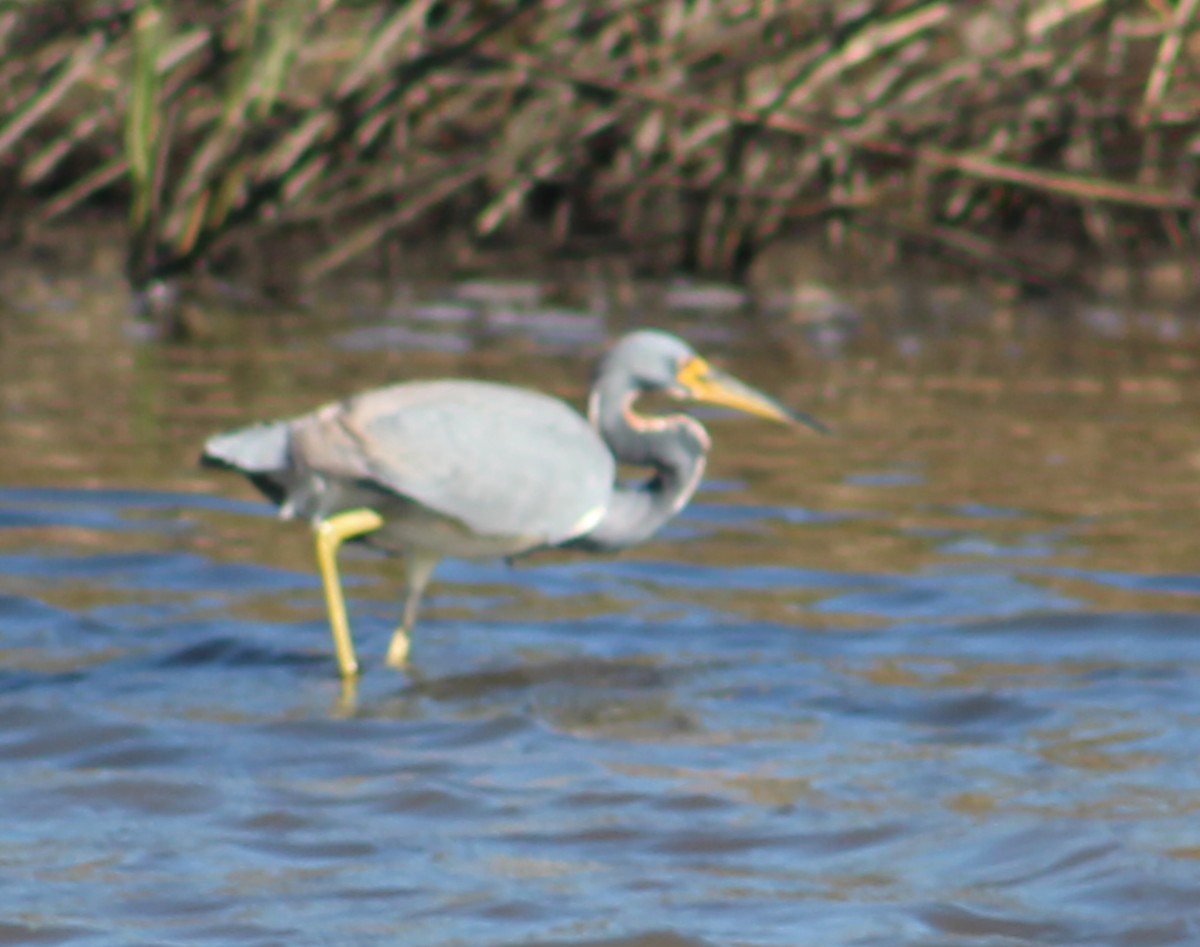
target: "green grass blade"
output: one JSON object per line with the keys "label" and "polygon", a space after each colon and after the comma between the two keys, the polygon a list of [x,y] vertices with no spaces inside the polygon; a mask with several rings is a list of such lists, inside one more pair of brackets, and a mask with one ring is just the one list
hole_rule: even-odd
{"label": "green grass blade", "polygon": [[131,82],[125,122],[125,148],[131,186],[130,223],[135,233],[143,233],[148,225],[155,198],[151,191],[159,145],[161,84],[156,62],[162,52],[167,31],[163,13],[156,0],[141,0],[134,17],[134,39]]}

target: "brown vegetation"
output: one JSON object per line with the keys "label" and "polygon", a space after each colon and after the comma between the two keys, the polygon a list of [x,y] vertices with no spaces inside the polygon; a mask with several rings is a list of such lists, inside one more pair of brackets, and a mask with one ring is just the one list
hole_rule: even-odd
{"label": "brown vegetation", "polygon": [[1196,240],[1200,154],[1200,36],[1196,31],[1198,0],[992,0],[968,3],[924,0],[478,0],[377,0],[179,0],[34,0],[0,10],[0,185],[7,233],[18,237],[87,208],[116,206],[129,216],[129,275],[136,286],[233,257],[240,237],[300,232],[313,251],[296,268],[300,282],[315,280],[406,234],[455,233],[480,241],[517,231],[561,250],[617,249],[641,260],[711,272],[737,272],[780,233],[819,226],[834,243],[867,233],[875,253],[916,245],[975,260],[1021,255],[1012,238],[1048,238],[1105,250],[1192,249]]}

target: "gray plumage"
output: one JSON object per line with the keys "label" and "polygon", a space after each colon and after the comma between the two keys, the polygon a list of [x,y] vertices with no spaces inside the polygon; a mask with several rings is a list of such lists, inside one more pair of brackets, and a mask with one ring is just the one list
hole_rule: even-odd
{"label": "gray plumage", "polygon": [[[662,332],[643,330],[625,336],[600,360],[585,419],[562,401],[531,390],[472,380],[417,381],[374,389],[292,419],[262,423],[209,438],[202,459],[205,463],[240,470],[287,516],[299,516],[317,524],[342,524],[327,545],[330,559],[343,539],[356,537],[407,556],[409,581],[404,624],[393,641],[392,663],[401,663],[408,650],[397,643],[415,619],[417,602],[436,561],[446,555],[469,557],[509,556],[545,547],[568,545],[591,550],[612,550],[645,540],[682,509],[699,484],[710,442],[701,424],[684,414],[647,419],[632,410],[638,394],[658,389],[676,397],[721,404],[779,420],[820,425],[711,367],[680,339]],[[617,460],[651,468],[651,477],[635,487],[617,487],[615,481]],[[327,594],[337,582],[335,566],[321,566]],[[347,643],[342,673],[354,674],[352,647]],[[369,521],[353,518],[351,511],[367,511]],[[331,603],[331,622],[338,639],[338,621]]]}
{"label": "gray plumage", "polygon": [[[404,519],[366,537],[369,542],[401,552],[424,541],[440,555],[508,555],[570,540],[598,519],[611,499],[615,466],[613,457],[593,428],[565,403],[537,392],[480,381],[457,380],[402,383],[369,391],[287,421],[262,424],[212,438],[205,446],[204,460],[242,470],[288,515],[316,521],[360,505],[394,511]],[[415,536],[414,505],[436,515],[419,523],[429,534]]]}

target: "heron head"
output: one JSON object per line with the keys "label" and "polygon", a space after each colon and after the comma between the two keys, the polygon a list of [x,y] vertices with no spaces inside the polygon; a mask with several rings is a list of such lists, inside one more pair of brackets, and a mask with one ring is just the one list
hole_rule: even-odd
{"label": "heron head", "polygon": [[610,349],[602,364],[602,372],[615,370],[625,374],[636,388],[643,391],[661,391],[677,399],[726,407],[740,412],[791,424],[803,424],[822,432],[828,431],[825,425],[806,414],[786,407],[771,397],[713,366],[678,337],[659,330],[639,330],[625,336]]}

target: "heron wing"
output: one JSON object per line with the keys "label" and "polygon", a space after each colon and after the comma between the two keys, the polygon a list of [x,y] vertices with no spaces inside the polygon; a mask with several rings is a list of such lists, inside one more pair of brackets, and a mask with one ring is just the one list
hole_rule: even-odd
{"label": "heron wing", "polygon": [[557,544],[587,531],[602,515],[611,500],[616,466],[610,450],[582,417],[563,402],[534,391],[472,380],[405,383],[369,391],[324,409],[302,420],[294,431],[292,446],[310,469],[323,475],[365,481],[412,499],[441,514],[455,518],[476,533],[487,536],[527,538],[531,544]]}

